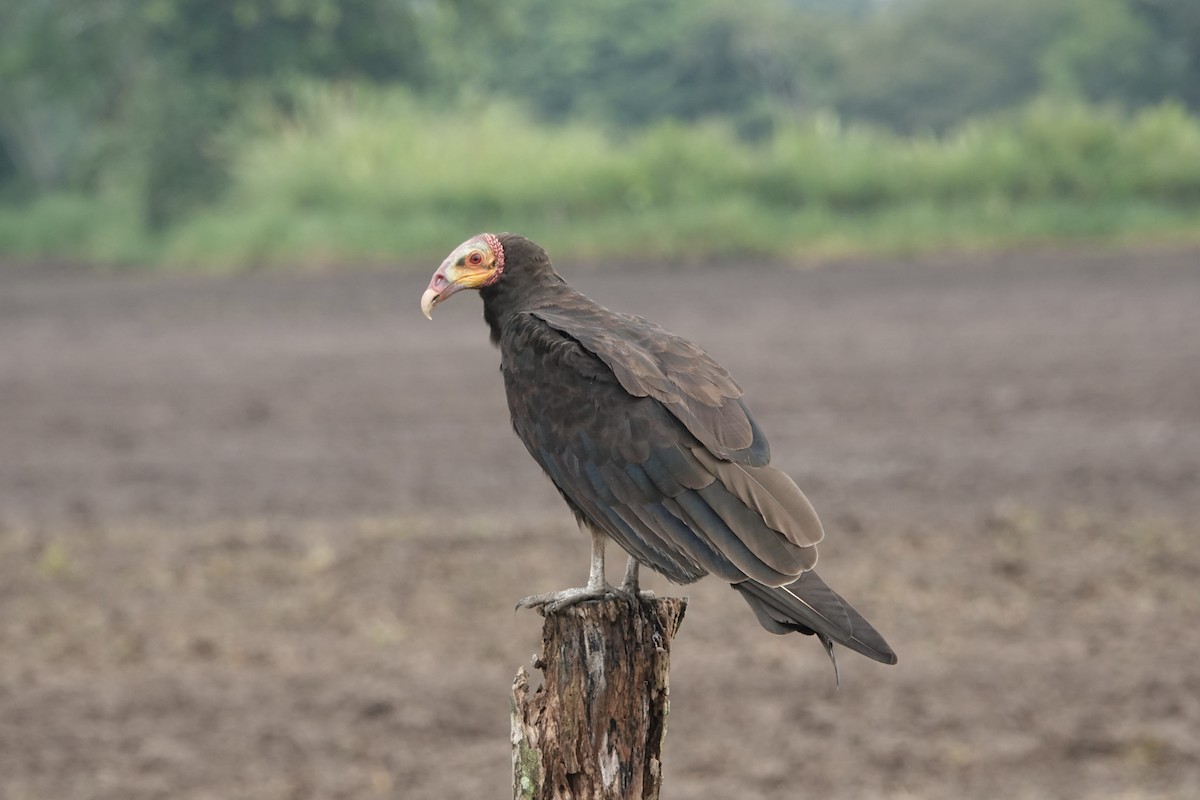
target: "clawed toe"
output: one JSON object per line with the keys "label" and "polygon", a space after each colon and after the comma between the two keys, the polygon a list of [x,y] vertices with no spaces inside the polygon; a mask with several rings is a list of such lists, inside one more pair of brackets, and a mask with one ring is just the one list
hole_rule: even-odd
{"label": "clawed toe", "polygon": [[568,589],[562,591],[530,596],[523,598],[516,603],[516,610],[524,608],[536,609],[544,615],[556,613],[576,604],[593,600],[601,600],[613,597],[620,591],[608,585],[598,588],[585,587]]}
{"label": "clawed toe", "polygon": [[639,590],[636,586],[632,587],[626,585],[622,585],[613,589],[614,593],[630,601],[636,600],[645,602],[656,599],[655,593],[650,590]]}

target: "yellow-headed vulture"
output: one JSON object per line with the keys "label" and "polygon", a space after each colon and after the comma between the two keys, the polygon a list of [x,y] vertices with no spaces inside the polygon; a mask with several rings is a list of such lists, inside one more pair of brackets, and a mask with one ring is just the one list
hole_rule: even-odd
{"label": "yellow-headed vulture", "polygon": [[[420,303],[426,317],[439,302],[464,289],[478,289],[492,340],[501,350],[501,367],[514,430],[573,511],[581,527],[592,534],[592,566],[588,587],[526,598],[520,605],[541,606],[548,614],[574,603],[618,591],[637,592],[637,564],[644,564],[677,583],[688,584],[710,573],[731,584],[749,604],[762,626],[771,632],[816,634],[832,657],[834,641],[882,663],[896,663],[895,653],[868,622],[813,572],[823,528],[810,502],[788,475],[770,466],[769,446],[729,373],[696,345],[642,318],[610,311],[571,288],[556,272],[543,248],[522,236],[506,233],[477,235],[457,247],[437,269]],[[605,536],[614,540],[632,557],[620,591],[605,583],[603,553]]]}

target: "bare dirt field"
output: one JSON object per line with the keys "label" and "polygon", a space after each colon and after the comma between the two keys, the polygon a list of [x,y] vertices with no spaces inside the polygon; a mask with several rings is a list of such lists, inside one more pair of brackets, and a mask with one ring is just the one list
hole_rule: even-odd
{"label": "bare dirt field", "polygon": [[[455,297],[427,323],[416,306],[433,265],[419,271],[237,276],[105,276],[65,269],[0,269],[0,799],[15,800],[182,798],[509,798],[508,696],[513,675],[540,645],[540,617],[511,611],[518,596],[578,584],[586,576],[587,546],[558,497],[510,431],[496,362],[474,296]],[[887,635],[901,662],[888,668],[843,651],[841,689],[815,640],[765,634],[736,594],[715,580],[678,590],[692,599],[675,647],[664,798],[1198,798],[1200,786],[1200,251],[1029,254],[842,264],[797,272],[748,264],[560,269],[580,288],[608,306],[647,315],[700,342],[737,376],[771,441],[775,460],[807,490],[827,525],[821,573]]]}

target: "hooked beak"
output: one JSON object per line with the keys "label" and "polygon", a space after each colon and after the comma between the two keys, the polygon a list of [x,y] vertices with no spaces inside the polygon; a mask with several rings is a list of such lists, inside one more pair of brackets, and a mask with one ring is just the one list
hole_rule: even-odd
{"label": "hooked beak", "polygon": [[432,320],[432,310],[441,299],[439,294],[434,288],[428,288],[423,294],[421,300],[421,310],[423,314],[427,319]]}
{"label": "hooked beak", "polygon": [[447,258],[433,275],[429,284],[421,299],[421,311],[427,319],[432,319],[432,310],[441,302],[460,290],[468,287],[465,282],[469,277],[453,262],[453,256]]}

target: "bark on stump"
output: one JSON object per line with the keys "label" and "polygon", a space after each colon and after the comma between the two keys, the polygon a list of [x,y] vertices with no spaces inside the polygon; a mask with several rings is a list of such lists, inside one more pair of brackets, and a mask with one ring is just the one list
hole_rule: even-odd
{"label": "bark on stump", "polygon": [[635,601],[619,598],[579,604],[547,617],[543,629],[543,654],[532,665],[543,672],[543,687],[531,693],[528,670],[521,666],[513,685],[512,726],[514,798],[518,800],[658,800],[661,786],[661,752],[666,726],[670,643],[682,620],[687,599],[675,598]]}

